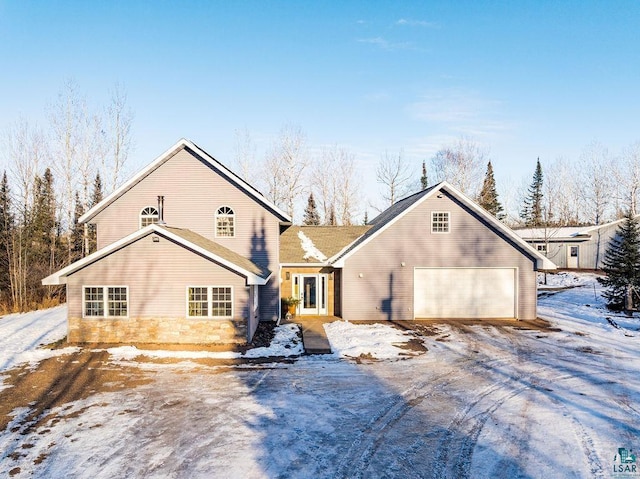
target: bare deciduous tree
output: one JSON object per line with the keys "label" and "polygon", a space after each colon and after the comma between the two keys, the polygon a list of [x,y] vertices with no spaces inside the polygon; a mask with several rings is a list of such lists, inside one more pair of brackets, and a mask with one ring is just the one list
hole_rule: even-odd
{"label": "bare deciduous tree", "polygon": [[[111,172],[110,177],[110,181],[106,188],[109,193],[113,191],[119,186],[123,179],[124,170],[132,145],[131,129],[134,115],[127,103],[127,94],[122,84],[116,83],[112,89],[110,103],[107,108],[106,117],[105,133],[106,139],[106,151],[101,152],[97,149],[97,153],[104,158],[109,164],[104,166],[104,159],[102,162],[106,172]],[[98,148],[103,147],[103,141],[98,141]]]}
{"label": "bare deciduous tree", "polygon": [[474,141],[467,137],[461,137],[450,145],[439,150],[435,155],[431,162],[432,166],[431,170],[437,182],[443,181],[447,181],[464,193],[471,197],[476,197],[480,189],[483,176],[483,169],[488,160],[487,152],[483,149]]}
{"label": "bare deciduous tree", "polygon": [[611,175],[612,163],[607,148],[601,144],[594,141],[587,146],[583,151],[580,157],[580,163],[579,168],[582,187],[582,195],[586,212],[586,218],[596,226],[607,220],[611,203],[612,191]]}
{"label": "bare deciduous tree", "polygon": [[622,154],[617,166],[614,170],[615,180],[620,190],[619,194],[624,209],[629,211],[635,216],[638,212],[638,197],[640,193],[640,140],[623,149]]}
{"label": "bare deciduous tree", "polygon": [[288,125],[282,128],[278,139],[267,154],[264,163],[265,176],[267,184],[267,194],[270,200],[283,209],[294,219],[296,202],[305,191],[304,175],[308,162],[306,147],[306,136],[300,127]]}
{"label": "bare deciduous tree", "polygon": [[314,161],[309,177],[310,187],[315,193],[322,215],[322,224],[328,224],[333,209],[336,221],[343,225],[353,225],[354,217],[358,211],[360,177],[357,173],[356,168],[355,155],[346,149],[337,145],[330,148],[323,148],[318,159]]}
{"label": "bare deciduous tree", "polygon": [[404,151],[401,149],[397,156],[392,156],[387,152],[382,156],[380,161],[376,170],[376,176],[377,182],[383,186],[382,197],[387,205],[392,205],[408,192],[409,184],[412,177],[412,172],[408,164],[405,160]]}
{"label": "bare deciduous tree", "polygon": [[234,153],[235,171],[244,180],[248,183],[253,185],[259,182],[260,173],[257,167],[257,149],[255,144],[248,129],[245,128],[241,130],[235,130],[235,144]]}

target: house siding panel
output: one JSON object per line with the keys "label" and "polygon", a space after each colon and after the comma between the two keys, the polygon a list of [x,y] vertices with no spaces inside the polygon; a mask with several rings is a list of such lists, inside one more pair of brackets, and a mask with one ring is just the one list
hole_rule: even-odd
{"label": "house siding panel", "polygon": [[[342,272],[342,317],[348,320],[367,320],[376,319],[399,320],[413,319],[413,284],[415,267],[495,267],[518,268],[518,319],[532,319],[536,317],[536,277],[533,260],[527,257],[446,193],[442,191],[441,198],[434,196],[425,200],[367,243],[346,260]],[[430,221],[431,211],[450,212],[450,233],[432,234]]]}
{"label": "house siding panel", "polygon": [[[93,218],[90,223],[97,224],[98,248],[102,248],[139,229],[139,213],[145,206],[157,206],[157,195],[164,195],[164,219],[168,226],[189,229],[226,247],[246,257],[256,264],[263,266],[274,272],[278,272],[279,258],[279,219],[261,204],[215,170],[188,149],[183,148]],[[277,319],[279,291],[277,277],[276,273],[260,291],[261,319]],[[235,238],[215,238],[215,213],[220,206],[230,206],[235,212]],[[143,265],[143,261],[135,261],[133,265]]]}
{"label": "house siding panel", "polygon": [[[218,341],[208,342],[245,342],[247,333],[246,328],[250,305],[248,288],[245,278],[162,237],[158,237],[158,242],[153,241],[153,235],[149,235],[69,276],[67,282],[70,325],[82,328],[74,339],[70,334],[69,341],[76,342],[88,338],[97,339],[89,333],[96,323],[120,322],[123,330],[128,324],[143,320],[176,320],[176,329],[184,328],[184,324],[197,325],[192,328],[201,332],[195,337],[177,333],[173,342],[206,342],[206,323],[210,325],[210,339],[220,336]],[[111,285],[124,285],[129,287],[129,319],[82,319],[82,287],[88,285],[104,286]],[[215,319],[199,320],[186,317],[187,286],[229,286],[233,287],[234,315],[233,321]],[[132,331],[126,338],[131,341],[146,342],[143,337]],[[223,323],[235,331],[227,331],[221,337],[218,331]],[[147,342],[168,342],[160,338],[148,337]],[[109,342],[107,337],[100,340]]]}

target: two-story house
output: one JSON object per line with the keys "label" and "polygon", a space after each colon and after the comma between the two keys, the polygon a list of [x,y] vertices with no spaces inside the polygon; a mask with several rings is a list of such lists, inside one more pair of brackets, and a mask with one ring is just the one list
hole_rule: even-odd
{"label": "two-story house", "polygon": [[280,231],[292,222],[290,218],[251,186],[190,141],[181,140],[80,218],[81,222],[93,224],[97,230],[97,251],[44,279],[43,284],[66,284],[68,305],[68,342],[231,343],[243,343],[251,339],[260,319],[276,319],[279,313],[280,291],[278,280]]}

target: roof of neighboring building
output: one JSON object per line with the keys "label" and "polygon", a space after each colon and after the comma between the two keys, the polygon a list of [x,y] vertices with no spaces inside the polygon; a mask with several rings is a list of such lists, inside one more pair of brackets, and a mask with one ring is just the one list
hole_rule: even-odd
{"label": "roof of neighboring building", "polygon": [[101,211],[132,188],[150,174],[183,149],[187,149],[201,159],[220,174],[228,179],[233,183],[241,190],[271,211],[284,222],[291,222],[291,218],[273,203],[264,197],[264,195],[257,190],[191,141],[186,139],[181,139],[175,144],[139,172],[79,218],[79,222],[84,223],[89,221]]}
{"label": "roof of neighboring building", "polygon": [[361,226],[301,226],[295,225],[288,228],[280,237],[280,262],[284,264],[293,264],[326,263],[327,259],[335,255],[373,227],[369,225]]}
{"label": "roof of neighboring building", "polygon": [[[620,219],[598,225],[584,226],[551,227],[533,228],[519,228],[514,230],[520,237],[528,241],[550,240],[555,242],[562,241],[585,241],[591,238],[592,233],[598,230],[607,228],[614,227],[623,222],[625,218]],[[636,215],[636,219],[640,218],[640,215]]]}
{"label": "roof of neighboring building", "polygon": [[562,241],[580,241],[589,240],[590,235],[584,231],[589,227],[582,226],[578,227],[558,227],[536,228],[523,228],[514,230],[515,233],[522,238],[528,241],[539,241],[543,240]]}
{"label": "roof of neighboring building", "polygon": [[483,218],[494,230],[498,231],[524,252],[536,260],[537,267],[541,269],[556,269],[556,265],[542,254],[535,250],[519,236],[493,216],[450,184],[446,182],[441,182],[431,187],[400,200],[371,221],[372,228],[346,248],[335,256],[328,260],[337,267],[342,267],[347,258],[388,227],[420,203],[435,194],[444,191],[451,195],[476,214]]}
{"label": "roof of neighboring building", "polygon": [[265,285],[271,275],[270,271],[254,263],[248,259],[231,250],[189,230],[178,228],[169,227],[165,225],[152,224],[135,232],[56,272],[42,280],[43,285],[53,285],[66,284],[66,278],[77,271],[150,234],[157,234],[178,244],[247,278],[247,284]]}

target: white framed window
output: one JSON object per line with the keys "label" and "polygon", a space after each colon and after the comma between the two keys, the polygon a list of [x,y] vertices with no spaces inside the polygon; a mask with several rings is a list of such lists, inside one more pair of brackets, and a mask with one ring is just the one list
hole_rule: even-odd
{"label": "white framed window", "polygon": [[83,317],[88,318],[128,318],[128,286],[83,286]]}
{"label": "white framed window", "polygon": [[235,237],[235,214],[232,208],[227,206],[223,206],[217,209],[215,221],[216,221],[216,237]]}
{"label": "white framed window", "polygon": [[189,286],[187,289],[187,317],[194,318],[233,318],[233,288],[229,286]]}
{"label": "white framed window", "polygon": [[431,217],[431,229],[432,233],[450,233],[450,216],[449,212],[432,212]]}
{"label": "white framed window", "polygon": [[158,223],[159,217],[159,213],[157,208],[149,206],[142,209],[140,213],[140,228],[143,228],[149,225]]}
{"label": "white framed window", "polygon": [[537,251],[544,253],[548,252],[547,251],[547,247],[546,244],[537,244]]}

